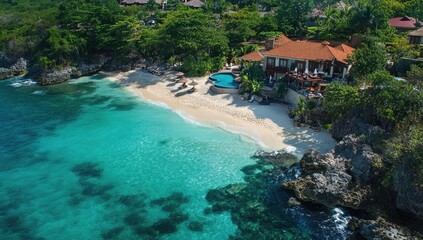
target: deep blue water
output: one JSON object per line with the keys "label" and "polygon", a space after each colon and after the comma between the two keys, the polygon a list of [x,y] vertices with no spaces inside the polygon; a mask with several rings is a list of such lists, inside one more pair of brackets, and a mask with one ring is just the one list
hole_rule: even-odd
{"label": "deep blue water", "polygon": [[[92,77],[87,77],[48,87],[32,86],[12,87],[13,83],[20,82],[19,78],[0,81],[0,239],[226,239],[231,235],[236,235],[238,227],[228,211],[218,214],[204,214],[210,206],[205,197],[209,190],[240,182],[251,185],[242,169],[257,162],[251,157],[258,148],[256,144],[237,135],[222,130],[188,122],[168,109],[146,103],[122,89],[118,84],[108,81],[99,75]],[[310,209],[302,207],[289,208],[286,203],[290,195],[278,189],[280,182],[289,175],[285,172],[276,171],[264,176],[257,175],[253,178],[262,180],[265,198],[260,198],[268,206],[268,212],[286,223],[276,231],[291,231],[294,237],[303,231],[307,239],[341,239],[347,236],[342,224],[337,224],[337,214],[331,209]],[[238,201],[239,209],[243,207],[244,202]]]}

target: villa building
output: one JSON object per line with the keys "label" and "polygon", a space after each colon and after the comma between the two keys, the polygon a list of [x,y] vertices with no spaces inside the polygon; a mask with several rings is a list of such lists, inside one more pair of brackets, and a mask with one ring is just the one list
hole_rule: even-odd
{"label": "villa building", "polygon": [[[200,8],[205,4],[200,0],[184,0],[180,1],[185,5],[192,8]],[[148,3],[148,0],[118,0],[121,5],[144,5]],[[167,4],[167,0],[153,0],[162,7],[163,10],[166,4]]]}
{"label": "villa building", "polygon": [[423,44],[423,27],[422,27],[417,30],[413,31],[408,34],[409,38],[410,45],[411,44]]}
{"label": "villa building", "polygon": [[330,43],[326,41],[321,42],[299,41],[295,41],[291,40],[285,36],[281,36],[278,40],[274,41],[274,48],[264,53],[264,69],[267,76],[271,76],[274,78],[284,77],[288,72],[295,70],[299,73],[316,73],[330,78],[337,77],[343,79],[350,69],[350,65],[347,60],[349,55],[351,55],[355,49],[345,44],[334,47],[330,46]]}
{"label": "villa building", "polygon": [[395,28],[399,34],[400,33],[406,31],[415,30],[422,26],[422,22],[412,17],[404,16],[403,17],[399,17],[393,18],[388,20],[389,25]]}

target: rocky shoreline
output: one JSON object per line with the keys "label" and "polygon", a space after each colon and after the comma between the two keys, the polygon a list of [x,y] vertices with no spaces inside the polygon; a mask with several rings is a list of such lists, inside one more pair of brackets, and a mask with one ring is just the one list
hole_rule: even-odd
{"label": "rocky shoreline", "polygon": [[18,58],[11,57],[0,51],[0,80],[18,76],[24,75],[33,79],[42,86],[47,85],[59,84],[73,78],[77,78],[95,74],[101,71],[114,71],[118,70],[122,71],[126,71],[145,66],[144,61],[139,60],[131,63],[120,63],[115,61],[112,57],[103,55],[90,56],[89,58],[81,60],[78,64],[61,67],[54,67],[47,69],[42,69],[38,64],[33,64],[28,60],[22,57]]}
{"label": "rocky shoreline", "polygon": [[421,233],[414,232],[406,227],[390,222],[394,217],[390,216],[399,211],[421,223],[423,217],[421,190],[413,186],[411,179],[407,173],[411,171],[403,164],[395,169],[393,179],[396,192],[389,192],[381,193],[382,176],[386,174],[382,157],[376,153],[372,149],[366,142],[363,137],[358,137],[354,135],[347,135],[330,152],[323,154],[311,148],[300,160],[301,176],[295,180],[284,182],[282,188],[293,192],[297,200],[331,207],[340,206],[367,212],[370,219],[355,219],[349,223],[350,229],[354,232],[354,236],[360,239],[423,239]]}
{"label": "rocky shoreline", "polygon": [[22,58],[16,58],[10,57],[5,54],[1,52],[0,53],[0,80],[3,79],[9,78],[25,74],[28,72],[28,62],[26,59]]}

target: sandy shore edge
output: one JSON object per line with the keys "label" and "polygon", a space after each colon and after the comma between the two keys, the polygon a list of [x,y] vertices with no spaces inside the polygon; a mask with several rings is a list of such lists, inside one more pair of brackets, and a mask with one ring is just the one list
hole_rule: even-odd
{"label": "sandy shore edge", "polygon": [[118,82],[124,86],[127,90],[140,97],[145,101],[167,107],[189,121],[193,121],[205,125],[216,127],[242,135],[256,142],[265,150],[277,150],[294,146],[300,153],[305,151],[307,146],[314,143],[315,147],[322,151],[326,151],[333,146],[334,142],[328,134],[323,132],[311,134],[309,130],[294,128],[291,119],[287,116],[288,110],[286,106],[280,104],[260,105],[256,102],[250,103],[244,100],[237,94],[215,94],[209,90],[210,85],[207,82],[208,77],[194,78],[190,79],[199,83],[196,87],[197,91],[193,93],[188,93],[187,89],[177,90],[180,85],[174,82],[175,76],[173,72],[168,72],[162,76],[156,76],[138,69],[127,72],[109,73],[104,73],[108,79]]}

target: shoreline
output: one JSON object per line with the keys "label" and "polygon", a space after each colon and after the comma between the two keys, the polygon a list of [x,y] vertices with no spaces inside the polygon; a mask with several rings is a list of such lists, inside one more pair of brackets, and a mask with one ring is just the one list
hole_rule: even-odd
{"label": "shoreline", "polygon": [[139,69],[131,71],[115,73],[103,72],[107,79],[120,83],[125,89],[138,96],[144,101],[166,107],[187,120],[218,128],[241,135],[257,143],[265,150],[277,150],[295,147],[296,152],[302,154],[309,148],[314,147],[321,151],[326,152],[334,146],[335,142],[327,132],[315,132],[311,129],[297,128],[293,126],[292,121],[288,116],[288,107],[281,104],[259,105],[257,102],[251,103],[242,99],[238,94],[215,94],[209,90],[210,84],[207,84],[208,77],[189,78],[199,83],[196,86],[197,91],[193,93],[188,93],[186,89],[182,90],[177,90],[180,84],[176,84],[171,80],[175,78],[174,73],[168,72],[162,76],[157,76]]}

